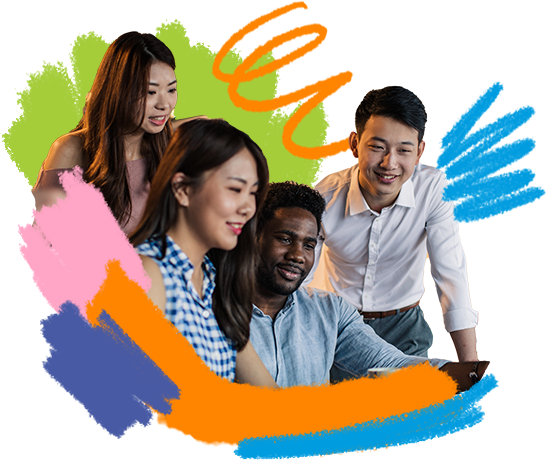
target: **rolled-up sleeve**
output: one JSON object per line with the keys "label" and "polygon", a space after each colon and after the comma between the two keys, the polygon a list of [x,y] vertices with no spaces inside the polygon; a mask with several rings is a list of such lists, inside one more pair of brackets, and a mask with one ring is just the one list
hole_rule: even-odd
{"label": "rolled-up sleeve", "polygon": [[430,192],[431,199],[430,203],[431,209],[426,225],[427,239],[427,249],[430,260],[432,276],[435,282],[438,295],[442,309],[445,327],[448,332],[476,327],[478,319],[478,314],[471,306],[468,286],[465,255],[460,240],[457,223],[454,218],[452,204],[443,200],[443,191],[447,183],[443,174],[442,174]]}

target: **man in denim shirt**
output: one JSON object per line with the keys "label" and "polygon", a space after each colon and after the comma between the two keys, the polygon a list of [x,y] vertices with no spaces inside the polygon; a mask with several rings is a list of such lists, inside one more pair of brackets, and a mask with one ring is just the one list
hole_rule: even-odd
{"label": "man in denim shirt", "polygon": [[250,339],[261,360],[277,383],[281,386],[324,384],[330,382],[330,370],[332,366],[341,370],[343,375],[361,376],[366,374],[369,368],[384,367],[403,367],[428,362],[434,366],[442,367],[447,361],[406,355],[379,337],[361,318],[356,308],[334,293],[300,286],[314,264],[314,251],[325,205],[324,200],[318,192],[306,186],[290,182],[271,184],[267,197],[258,217],[258,245],[261,259],[259,264]]}

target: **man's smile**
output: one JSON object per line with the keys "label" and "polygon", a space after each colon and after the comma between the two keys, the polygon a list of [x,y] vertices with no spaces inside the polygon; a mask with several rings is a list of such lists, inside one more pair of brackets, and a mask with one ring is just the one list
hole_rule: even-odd
{"label": "man's smile", "polygon": [[400,175],[386,174],[380,173],[376,171],[373,172],[378,176],[378,177],[381,182],[386,183],[391,183],[395,181],[399,176]]}
{"label": "man's smile", "polygon": [[295,281],[301,278],[302,274],[302,270],[298,267],[290,264],[280,264],[276,266],[278,271],[282,277],[289,281]]}

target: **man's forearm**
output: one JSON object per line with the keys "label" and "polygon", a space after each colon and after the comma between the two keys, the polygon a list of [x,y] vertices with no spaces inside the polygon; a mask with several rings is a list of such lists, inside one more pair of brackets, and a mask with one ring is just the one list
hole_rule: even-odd
{"label": "man's forearm", "polygon": [[475,328],[468,328],[470,329],[465,329],[454,331],[450,333],[457,353],[458,359],[461,362],[474,361],[478,361],[477,351],[476,346],[476,337]]}

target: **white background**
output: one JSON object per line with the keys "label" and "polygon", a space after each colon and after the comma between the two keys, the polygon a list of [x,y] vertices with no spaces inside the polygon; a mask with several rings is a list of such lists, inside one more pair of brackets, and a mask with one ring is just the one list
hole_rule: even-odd
{"label": "white background", "polygon": [[[525,458],[540,458],[542,449],[544,400],[542,391],[545,387],[541,369],[543,353],[539,342],[546,318],[546,310],[541,288],[546,284],[544,273],[544,261],[546,257],[546,227],[491,226],[491,341],[493,353],[492,371],[500,373],[500,459]],[[546,72],[544,18],[541,2],[526,0],[516,2],[472,0],[445,1],[439,0],[416,0],[416,30],[475,30],[491,32],[491,80],[545,80]],[[16,327],[16,243],[0,243],[0,303],[6,315],[0,326],[0,338],[2,346],[2,450],[4,458],[80,458],[82,449],[28,449],[28,329]],[[54,2],[28,1],[1,7],[5,18],[36,17],[129,17],[139,10],[143,14],[134,17],[209,17],[209,1],[183,0],[151,3],[147,1],[117,2],[96,0],[89,2]],[[512,139],[513,133],[507,132],[507,138],[498,141],[506,162],[517,142],[519,154],[524,142],[524,154],[520,161],[534,154],[545,133],[524,133],[524,141]],[[472,446],[480,441],[481,420],[476,420],[475,426],[469,427],[468,439],[453,439],[454,443],[468,444],[468,455],[472,457]],[[4,89],[4,21],[0,22],[0,89]],[[518,116],[517,111],[510,113],[517,105],[517,99],[507,104],[507,117]],[[543,171],[533,171],[536,175],[521,180],[543,180]],[[487,171],[473,171],[470,159],[468,171],[485,176]],[[347,14],[338,2],[339,10],[324,14]],[[0,235],[3,241],[3,213],[0,213]],[[516,208],[506,212],[518,213]],[[537,212],[542,212],[538,201]],[[490,178],[497,182],[503,178]]]}

